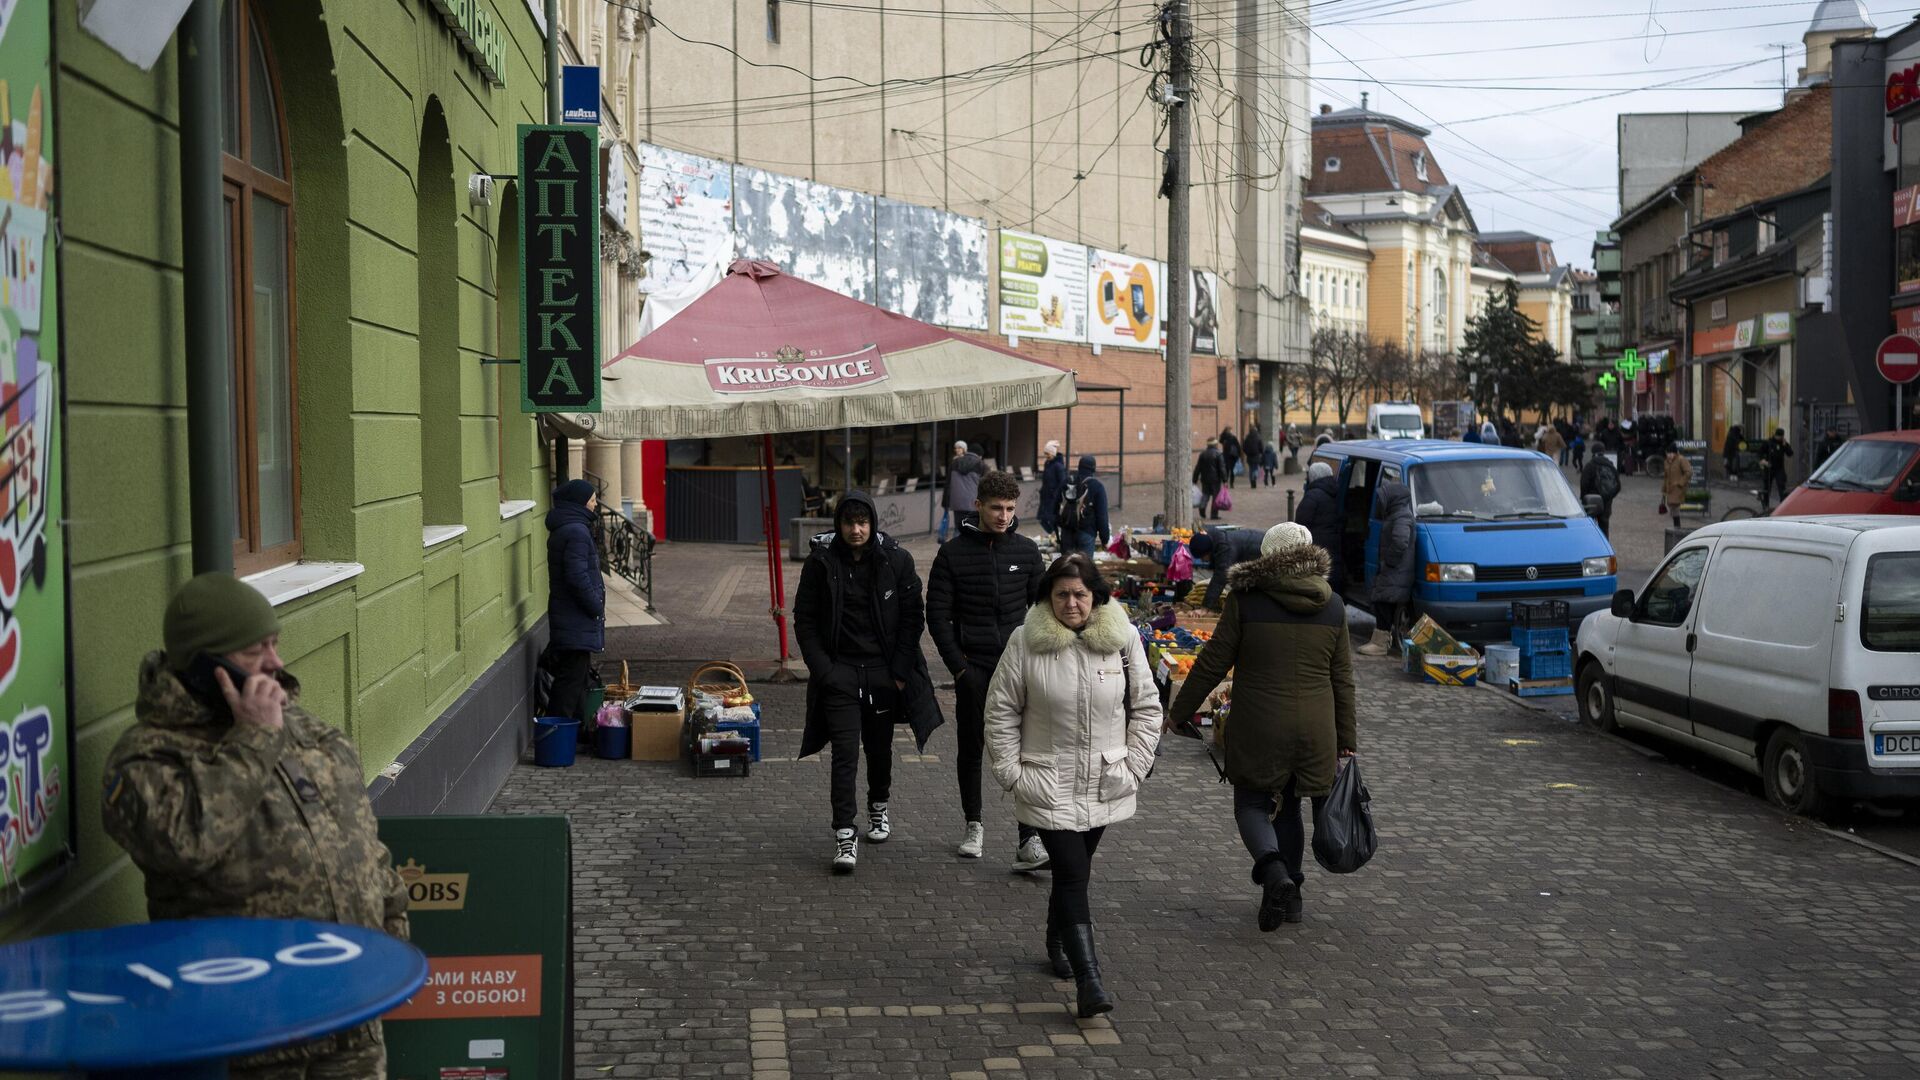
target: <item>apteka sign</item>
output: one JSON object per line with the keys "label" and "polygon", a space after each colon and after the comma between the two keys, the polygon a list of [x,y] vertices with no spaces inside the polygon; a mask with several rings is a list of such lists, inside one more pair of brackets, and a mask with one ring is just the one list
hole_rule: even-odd
{"label": "apteka sign", "polygon": [[600,199],[598,192],[598,128],[581,125],[520,125],[518,129],[522,261],[521,292],[523,412],[598,412],[600,408],[598,297]]}
{"label": "apteka sign", "polygon": [[846,390],[883,381],[888,378],[887,367],[876,345],[868,345],[854,352],[829,357],[809,356],[794,347],[783,348],[772,358],[727,358],[705,360],[705,369],[710,388],[719,393],[734,394],[761,393],[796,387],[824,390]]}

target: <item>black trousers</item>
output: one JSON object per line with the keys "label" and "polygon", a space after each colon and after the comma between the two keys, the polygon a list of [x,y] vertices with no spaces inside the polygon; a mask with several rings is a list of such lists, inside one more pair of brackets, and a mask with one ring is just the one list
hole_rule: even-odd
{"label": "black trousers", "polygon": [[585,650],[570,650],[554,648],[551,652],[549,666],[553,676],[553,683],[549,696],[547,715],[577,719],[585,722],[588,718],[583,715],[591,665],[591,653]]}
{"label": "black trousers", "polygon": [[1206,517],[1216,521],[1220,516],[1216,505],[1220,489],[1208,490],[1203,487],[1202,492],[1202,502],[1196,513],[1196,517]]}
{"label": "black trousers", "polygon": [[832,750],[830,803],[833,829],[854,828],[859,810],[855,797],[860,751],[864,744],[868,775],[867,802],[887,802],[890,798],[893,728],[899,713],[900,696],[885,666],[862,668],[847,664],[836,664],[826,686],[822,702]]}
{"label": "black trousers", "polygon": [[1776,469],[1769,466],[1763,469],[1762,476],[1763,480],[1761,492],[1762,503],[1771,502],[1771,493],[1777,491],[1779,499],[1784,499],[1787,492],[1786,475],[1784,467]]}
{"label": "black trousers", "polygon": [[[982,821],[982,770],[985,742],[984,709],[986,692],[992,671],[980,672],[970,666],[956,678],[957,774],[963,813],[968,822]],[[1018,836],[1021,844],[1040,831],[1023,823],[1018,825]]]}
{"label": "black trousers", "polygon": [[1233,489],[1236,486],[1235,479],[1235,468],[1239,460],[1238,458],[1230,457],[1226,459],[1226,468],[1227,472],[1226,481],[1226,486]]}
{"label": "black trousers", "polygon": [[[1295,794],[1295,783],[1291,778],[1281,793],[1276,812],[1276,802],[1270,793],[1234,785],[1235,819],[1246,849],[1256,862],[1256,874],[1263,860],[1277,856],[1292,880],[1297,884],[1304,881],[1303,864],[1305,833],[1300,814],[1301,799]],[[1316,820],[1326,804],[1326,796],[1311,799]]]}
{"label": "black trousers", "polygon": [[1104,832],[1104,826],[1085,832],[1061,830],[1037,830],[1050,858],[1052,881],[1048,915],[1051,926],[1062,927],[1091,923],[1088,895],[1093,858]]}

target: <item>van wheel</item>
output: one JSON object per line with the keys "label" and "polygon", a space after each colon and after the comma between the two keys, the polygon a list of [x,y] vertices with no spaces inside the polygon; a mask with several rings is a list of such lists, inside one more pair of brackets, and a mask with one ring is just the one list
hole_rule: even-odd
{"label": "van wheel", "polygon": [[1604,733],[1612,733],[1617,727],[1613,701],[1599,662],[1590,661],[1581,667],[1577,683],[1578,704],[1581,717],[1585,723]]}
{"label": "van wheel", "polygon": [[1804,739],[1797,730],[1786,727],[1776,728],[1767,742],[1763,761],[1762,778],[1767,797],[1776,805],[1792,813],[1820,819],[1832,810],[1832,803],[1819,789],[1808,758]]}

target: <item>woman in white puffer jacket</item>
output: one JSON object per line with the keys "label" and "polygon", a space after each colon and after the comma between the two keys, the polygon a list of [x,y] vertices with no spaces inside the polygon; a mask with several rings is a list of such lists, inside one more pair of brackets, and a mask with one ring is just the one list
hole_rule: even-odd
{"label": "woman in white puffer jacket", "polygon": [[1092,859],[1106,826],[1133,816],[1136,790],[1151,768],[1160,735],[1162,709],[1138,634],[1085,554],[1057,559],[1042,578],[1024,626],[1011,638],[989,685],[986,702],[986,744],[995,778],[1014,795],[1016,820],[1039,829],[1051,860],[1052,884],[1047,923],[1047,951],[1057,977],[1074,976],[1080,1017],[1110,1012],[1114,999],[1103,989],[1092,939],[1087,892]]}

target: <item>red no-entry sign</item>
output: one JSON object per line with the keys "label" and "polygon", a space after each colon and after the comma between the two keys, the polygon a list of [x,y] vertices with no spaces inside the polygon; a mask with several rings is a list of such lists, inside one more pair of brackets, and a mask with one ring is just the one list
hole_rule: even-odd
{"label": "red no-entry sign", "polygon": [[1889,335],[1876,350],[1876,364],[1883,377],[1891,383],[1899,385],[1911,382],[1920,376],[1920,341],[1904,334]]}

